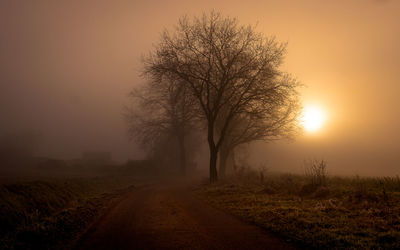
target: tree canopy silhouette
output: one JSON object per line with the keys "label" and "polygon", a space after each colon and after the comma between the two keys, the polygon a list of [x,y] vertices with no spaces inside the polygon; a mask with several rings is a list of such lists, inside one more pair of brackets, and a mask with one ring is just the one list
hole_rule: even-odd
{"label": "tree canopy silhouette", "polygon": [[155,48],[144,60],[144,75],[156,82],[165,81],[180,81],[188,87],[190,93],[196,100],[202,115],[206,119],[207,138],[210,155],[210,182],[218,181],[217,166],[218,152],[238,119],[245,119],[250,123],[246,125],[241,125],[246,131],[252,122],[256,121],[259,128],[256,139],[261,139],[271,136],[277,137],[282,134],[286,134],[293,129],[298,112],[298,95],[296,90],[299,85],[297,81],[279,69],[285,54],[285,44],[279,43],[272,37],[266,37],[262,34],[255,31],[255,27],[240,25],[237,19],[223,16],[219,13],[213,12],[198,17],[190,18],[182,17],[172,31],[164,30],[160,41]]}
{"label": "tree canopy silhouette", "polygon": [[182,174],[185,174],[187,165],[186,138],[193,132],[195,123],[194,122],[197,117],[195,109],[195,100],[188,92],[187,85],[177,81],[164,81],[156,82],[148,82],[140,88],[136,88],[129,94],[133,105],[125,108],[124,116],[128,126],[128,131],[129,135],[140,143],[148,152],[154,156],[172,149],[175,142],[179,156],[179,167]]}

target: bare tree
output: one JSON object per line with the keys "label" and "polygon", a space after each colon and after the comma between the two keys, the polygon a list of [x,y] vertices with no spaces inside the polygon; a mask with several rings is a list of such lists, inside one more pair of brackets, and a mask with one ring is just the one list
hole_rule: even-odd
{"label": "bare tree", "polygon": [[194,124],[193,122],[196,116],[194,101],[191,95],[187,93],[187,86],[178,81],[169,80],[169,81],[146,82],[148,83],[141,88],[133,90],[130,95],[133,102],[131,107],[126,107],[124,115],[128,126],[128,131],[131,138],[139,141],[141,145],[150,150],[154,150],[159,149],[160,145],[171,138],[177,140],[179,156],[179,162],[181,173],[185,175],[186,169],[186,155],[185,138],[193,129]]}
{"label": "bare tree", "polygon": [[[223,17],[220,13],[212,12],[208,15],[204,14],[199,18],[181,18],[173,33],[165,31],[162,36],[160,42],[153,52],[144,61],[144,72],[156,81],[163,79],[179,79],[189,87],[192,95],[196,97],[201,111],[206,120],[207,128],[207,137],[210,154],[210,182],[218,181],[217,166],[218,153],[234,118],[241,114],[248,114],[252,116],[265,116],[265,110],[269,108],[275,109],[279,104],[283,105],[288,97],[296,94],[295,88],[298,84],[294,81],[287,81],[288,77],[279,70],[285,51],[285,45],[276,42],[274,38],[266,38],[251,26],[241,26],[235,18]],[[217,133],[217,122],[220,118],[221,128]]]}

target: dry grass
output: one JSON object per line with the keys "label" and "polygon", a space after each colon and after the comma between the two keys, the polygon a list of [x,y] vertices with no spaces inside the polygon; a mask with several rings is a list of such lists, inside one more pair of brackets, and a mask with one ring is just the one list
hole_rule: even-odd
{"label": "dry grass", "polygon": [[112,198],[118,195],[121,189],[129,187],[132,183],[130,179],[125,178],[102,177],[104,178],[89,178],[57,179],[42,181],[36,181],[8,184],[4,184],[0,186],[0,249],[67,249],[81,231],[98,216]]}
{"label": "dry grass", "polygon": [[368,178],[355,177],[351,178],[333,177],[325,177],[325,185],[316,185],[314,177],[303,175],[279,174],[263,174],[263,183],[257,173],[248,173],[215,185],[204,185],[197,191],[201,196],[212,204],[269,230],[280,234],[287,239],[307,248],[334,249],[338,248],[355,249],[400,249],[400,177]]}

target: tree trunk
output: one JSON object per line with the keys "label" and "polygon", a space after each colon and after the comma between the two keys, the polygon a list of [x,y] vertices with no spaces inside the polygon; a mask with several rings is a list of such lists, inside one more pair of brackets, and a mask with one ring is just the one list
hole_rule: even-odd
{"label": "tree trunk", "polygon": [[219,169],[219,174],[221,178],[224,178],[226,175],[226,166],[229,155],[229,151],[226,147],[222,146],[220,152]]}
{"label": "tree trunk", "polygon": [[186,153],[184,140],[184,136],[180,136],[182,135],[178,136],[179,152],[180,170],[182,176],[186,175]]}
{"label": "tree trunk", "polygon": [[217,166],[217,159],[218,153],[215,149],[215,146],[212,150],[210,146],[210,182],[213,183],[217,182],[218,181]]}
{"label": "tree trunk", "polygon": [[210,155],[210,182],[213,183],[218,181],[217,166],[218,150],[215,144],[214,139],[214,123],[209,121],[208,128],[208,140]]}
{"label": "tree trunk", "polygon": [[233,171],[236,171],[237,169],[237,167],[235,155],[235,150],[231,150],[233,151],[230,153],[231,160],[232,158],[232,163]]}

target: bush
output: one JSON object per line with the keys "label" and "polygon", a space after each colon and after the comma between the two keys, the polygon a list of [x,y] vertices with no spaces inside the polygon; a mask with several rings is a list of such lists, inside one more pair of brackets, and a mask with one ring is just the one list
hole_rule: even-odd
{"label": "bush", "polygon": [[304,162],[305,166],[305,175],[309,180],[311,185],[320,186],[326,186],[327,176],[326,165],[326,161],[322,160],[318,161],[319,160],[309,160]]}

